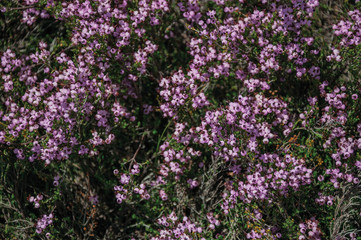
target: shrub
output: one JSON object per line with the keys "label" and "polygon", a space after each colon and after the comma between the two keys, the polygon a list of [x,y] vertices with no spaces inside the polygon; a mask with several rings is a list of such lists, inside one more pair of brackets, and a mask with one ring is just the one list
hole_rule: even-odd
{"label": "shrub", "polygon": [[185,1],[145,0],[136,1],[118,0],[74,1],[42,0],[6,1],[0,3],[2,31],[0,43],[0,150],[1,184],[0,201],[1,237],[5,239],[282,239],[360,239],[360,227],[361,127],[360,116],[361,22],[360,1],[334,2],[311,0],[244,1],[216,0],[211,1],[189,0]]}

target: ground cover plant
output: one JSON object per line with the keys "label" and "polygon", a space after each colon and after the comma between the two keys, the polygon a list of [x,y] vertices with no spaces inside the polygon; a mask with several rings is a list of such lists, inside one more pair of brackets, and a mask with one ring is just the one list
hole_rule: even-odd
{"label": "ground cover plant", "polygon": [[361,239],[361,5],[360,1],[300,0],[1,0],[0,8],[0,239],[7,239],[324,239]]}

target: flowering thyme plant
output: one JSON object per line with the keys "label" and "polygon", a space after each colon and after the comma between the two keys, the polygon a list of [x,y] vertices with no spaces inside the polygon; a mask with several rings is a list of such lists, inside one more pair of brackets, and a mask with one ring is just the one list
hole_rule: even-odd
{"label": "flowering thyme plant", "polygon": [[6,239],[340,239],[361,239],[361,103],[361,3],[356,1],[300,0],[173,0],[74,0],[31,0],[11,1],[0,1],[0,177],[0,237]]}

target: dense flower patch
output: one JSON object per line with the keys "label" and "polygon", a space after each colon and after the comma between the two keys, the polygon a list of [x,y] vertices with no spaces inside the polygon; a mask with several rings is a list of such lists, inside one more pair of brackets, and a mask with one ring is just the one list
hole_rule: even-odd
{"label": "dense flower patch", "polygon": [[299,0],[208,0],[141,0],[137,1],[121,0],[38,0],[6,1],[0,3],[0,22],[3,29],[0,40],[0,163],[1,170],[0,190],[0,237],[6,239],[341,239],[361,239],[361,99],[361,3],[357,1]]}

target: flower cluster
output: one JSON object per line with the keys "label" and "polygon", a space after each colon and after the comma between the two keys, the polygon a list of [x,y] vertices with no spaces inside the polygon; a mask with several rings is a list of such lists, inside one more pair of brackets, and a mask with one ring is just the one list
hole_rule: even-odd
{"label": "flower cluster", "polygon": [[28,200],[30,203],[34,203],[34,207],[37,208],[41,207],[40,206],[40,201],[43,200],[43,196],[42,194],[38,194],[36,197],[30,196]]}
{"label": "flower cluster", "polygon": [[52,220],[54,216],[53,217],[53,213],[48,214],[50,215],[46,215],[44,214],[41,219],[39,219],[36,225],[36,232],[40,234],[47,226],[53,223],[53,220]]}
{"label": "flower cluster", "polygon": [[322,233],[321,235],[320,229],[318,226],[319,222],[313,217],[305,222],[306,223],[300,223],[299,226],[301,234],[298,239],[309,239],[316,240],[321,239]]}
{"label": "flower cluster", "polygon": [[[195,236],[197,236],[203,232],[203,228],[199,227],[194,223],[187,217],[185,215],[180,221],[178,218],[175,214],[174,211],[167,216],[163,216],[157,220],[157,223],[162,226],[167,228],[165,229],[160,231],[159,237],[152,237],[151,240],[170,239],[194,239]],[[200,238],[201,240],[205,240],[205,238]]]}

